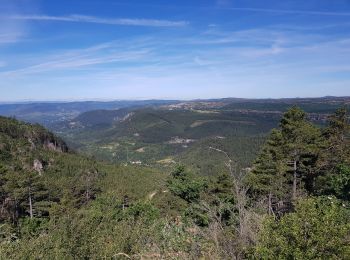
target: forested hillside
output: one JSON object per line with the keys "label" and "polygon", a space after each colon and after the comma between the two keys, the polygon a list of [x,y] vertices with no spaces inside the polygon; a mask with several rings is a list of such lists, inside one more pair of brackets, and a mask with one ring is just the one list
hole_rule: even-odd
{"label": "forested hillside", "polygon": [[83,113],[71,120],[59,123],[51,129],[62,137],[75,149],[88,155],[115,163],[146,165],[155,165],[159,167],[172,167],[177,163],[185,164],[195,171],[205,175],[213,175],[227,170],[224,162],[226,155],[218,150],[225,150],[235,161],[235,168],[242,169],[250,167],[266,137],[273,128],[277,127],[279,121],[288,108],[296,104],[307,111],[306,118],[319,126],[324,126],[329,115],[341,106],[348,107],[350,98],[330,98],[306,99],[278,99],[260,100],[238,99],[202,100],[174,103],[174,104],[151,107],[127,108],[115,110],[96,110]]}
{"label": "forested hillside", "polygon": [[55,125],[60,122],[72,119],[78,116],[82,113],[95,110],[111,110],[135,107],[133,108],[140,107],[154,106],[177,103],[176,101],[168,100],[144,100],[136,101],[131,100],[129,101],[121,100],[119,101],[94,101],[60,102],[27,102],[11,104],[13,103],[0,103],[0,115],[4,116],[15,117],[28,122],[35,123],[39,123],[44,125],[47,127]]}
{"label": "forested hillside", "polygon": [[[252,142],[264,143],[249,168],[242,170],[237,165],[236,159],[229,150],[229,143],[204,143],[197,148],[193,146],[184,161],[202,157],[209,150],[207,157],[222,165],[221,170],[211,169],[216,174],[200,175],[192,167],[177,165],[166,168],[156,168],[144,165],[139,166],[119,165],[98,161],[71,151],[62,140],[40,126],[23,123],[14,119],[0,118],[0,259],[99,259],[104,258],[131,259],[350,259],[350,135],[349,116],[345,108],[339,109],[324,122],[323,126],[313,123],[304,111],[297,107],[291,107],[282,117],[276,128],[266,137],[266,141],[258,140]],[[147,135],[142,120],[156,115],[149,111],[136,121],[127,121],[128,126],[133,126],[131,133],[136,129],[140,136]],[[172,113],[166,110],[164,117],[156,116],[158,125],[170,131],[184,131],[179,128],[174,130],[166,127],[173,122]],[[247,137],[239,141],[238,149],[251,144]],[[197,112],[180,112],[183,122]],[[161,131],[156,134],[168,141],[169,136]],[[235,125],[230,122],[226,129]],[[202,148],[210,145],[208,150]],[[119,131],[127,131],[127,127]]]}
{"label": "forested hillside", "polygon": [[160,108],[146,108],[135,110],[97,111],[87,112],[66,124],[57,132],[74,148],[91,156],[117,163],[165,166],[173,167],[175,163],[183,163],[205,175],[214,175],[220,171],[225,171],[225,167],[221,164],[216,166],[214,161],[209,162],[216,168],[211,170],[207,166],[210,158],[216,157],[223,159],[222,153],[217,154],[209,147],[214,147],[218,149],[226,149],[234,157],[240,168],[248,167],[256,155],[266,135],[278,122],[280,115],[270,114],[257,115],[232,111],[210,110],[196,110]]}
{"label": "forested hillside", "polygon": [[[85,258],[82,256],[98,257],[102,256],[84,250],[97,241],[87,234],[97,227],[93,223],[87,224],[94,219],[100,223],[98,215],[104,216],[106,207],[110,209],[105,224],[113,220],[117,213],[121,214],[123,208],[130,207],[130,213],[123,212],[122,221],[127,221],[133,213],[138,214],[138,207],[148,207],[147,199],[151,192],[157,191],[164,186],[166,174],[149,168],[121,167],[100,163],[96,161],[69,151],[64,142],[40,126],[22,123],[14,119],[0,117],[0,207],[1,235],[0,259],[45,258]],[[116,243],[117,248],[124,245]],[[101,241],[101,247],[107,246]],[[126,244],[134,242],[125,241]],[[101,235],[100,239],[106,239]],[[123,223],[120,227],[127,224]]]}

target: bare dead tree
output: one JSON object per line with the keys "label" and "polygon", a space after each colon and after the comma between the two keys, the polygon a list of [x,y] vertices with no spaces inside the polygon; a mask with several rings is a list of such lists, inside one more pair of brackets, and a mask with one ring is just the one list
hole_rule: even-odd
{"label": "bare dead tree", "polygon": [[[234,171],[233,165],[234,161],[227,152],[217,148],[209,147],[209,149],[219,152],[225,155],[227,161],[225,164],[229,171],[232,178],[233,186],[232,191],[234,195],[235,199],[234,211],[232,213],[237,215],[237,226],[235,227],[236,239],[236,244],[231,247],[229,254],[236,259],[243,259],[243,249],[256,242],[257,238],[257,231],[259,230],[261,219],[257,213],[249,206],[248,194],[247,193],[249,189],[244,183],[244,179],[246,174],[242,171]],[[219,228],[223,228],[222,225],[218,219],[216,219],[217,224]],[[227,241],[231,244],[235,241]]]}

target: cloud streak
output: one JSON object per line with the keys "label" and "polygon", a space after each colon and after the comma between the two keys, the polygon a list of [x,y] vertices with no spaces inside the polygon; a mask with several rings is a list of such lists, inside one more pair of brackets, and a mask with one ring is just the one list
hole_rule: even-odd
{"label": "cloud streak", "polygon": [[[270,96],[277,97],[299,95],[322,95],[346,93],[349,81],[348,73],[349,69],[350,35],[330,35],[317,31],[308,34],[301,30],[286,31],[278,28],[264,27],[242,30],[230,30],[223,28],[217,28],[195,34],[171,34],[171,38],[163,33],[122,38],[103,42],[83,48],[36,52],[31,55],[23,57],[15,53],[1,57],[6,62],[6,66],[0,69],[1,91],[6,94],[5,99],[24,98],[43,98],[53,96],[60,99],[77,98],[103,98],[107,97],[124,98],[135,98],[135,93],[150,98],[168,97],[173,98],[198,98],[228,96],[228,95],[250,97],[255,96],[266,97]],[[14,88],[21,89],[20,94],[12,94]]]}
{"label": "cloud streak", "polygon": [[283,14],[302,15],[309,15],[328,16],[350,16],[350,12],[335,12],[319,11],[299,10],[291,10],[275,9],[255,8],[245,8],[235,7],[231,7],[229,8],[223,8],[225,9],[235,11],[245,11],[250,12],[269,13]]}
{"label": "cloud streak", "polygon": [[146,19],[119,18],[113,19],[115,18],[102,18],[93,16],[79,15],[58,16],[40,15],[14,15],[12,16],[7,16],[6,19],[18,20],[41,21],[48,21],[65,22],[88,23],[103,24],[108,25],[131,26],[159,27],[181,27],[185,26],[190,23],[186,21],[172,21],[168,20]]}
{"label": "cloud streak", "polygon": [[19,33],[1,33],[0,31],[0,44],[5,44],[14,43],[18,41],[18,39],[22,37],[24,35],[18,32]]}
{"label": "cloud streak", "polygon": [[[286,33],[282,31],[265,28],[251,30],[233,31],[220,31],[215,34],[203,34],[193,37],[185,36],[173,37],[171,42],[161,37],[144,37],[107,42],[80,49],[70,49],[56,53],[37,55],[28,60],[21,60],[16,62],[16,57],[8,63],[16,64],[15,68],[9,68],[1,73],[0,76],[18,76],[32,74],[38,74],[46,72],[62,72],[74,69],[78,73],[85,71],[97,71],[101,68],[107,70],[124,67],[132,67],[142,70],[147,66],[152,65],[154,72],[165,67],[170,71],[175,67],[189,70],[198,69],[198,66],[207,68],[216,67],[220,70],[234,64],[253,66],[256,62],[265,64],[270,63],[276,64],[280,67],[290,61],[296,63],[310,62],[316,59],[322,65],[330,61],[329,56],[333,57],[340,67],[339,61],[344,65],[348,66],[348,62],[343,61],[347,56],[350,42],[348,38],[329,39],[320,35],[307,35],[300,33]],[[188,49],[195,50],[188,53]]]}
{"label": "cloud streak", "polygon": [[[111,53],[106,53],[100,52],[108,48],[106,43],[106,46],[100,45],[79,51],[69,51],[61,53],[59,56],[51,57],[46,59],[43,57],[39,57],[36,64],[26,67],[8,71],[0,72],[0,76],[15,76],[17,77],[30,74],[38,74],[53,71],[58,72],[68,70],[84,68],[100,65],[106,65],[116,63],[114,64],[125,62],[134,62],[142,59],[150,53],[150,50],[146,49],[132,50],[124,50],[119,52]],[[47,60],[42,62],[41,59]],[[0,68],[1,66],[1,60],[0,62]]]}

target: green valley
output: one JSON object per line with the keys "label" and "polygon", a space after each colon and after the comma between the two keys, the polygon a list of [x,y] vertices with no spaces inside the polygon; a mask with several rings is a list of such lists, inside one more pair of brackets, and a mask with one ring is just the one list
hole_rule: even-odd
{"label": "green valley", "polygon": [[179,102],[174,104],[140,108],[128,108],[117,110],[98,110],[86,112],[71,120],[51,127],[55,132],[61,136],[74,148],[91,156],[116,163],[155,165],[162,167],[176,163],[184,163],[190,166],[193,170],[198,171],[205,175],[210,175],[225,170],[223,163],[226,159],[224,154],[210,148],[225,150],[234,158],[237,168],[248,168],[256,156],[265,138],[272,128],[276,127],[283,113],[291,106],[297,105],[309,112],[308,117],[317,124],[324,124],[329,114],[334,112],[336,108],[349,103],[349,98],[323,98],[321,99],[257,100],[229,99],[185,102]]}
{"label": "green valley", "polygon": [[0,0],[0,260],[297,260],[350,260],[350,0],[299,1],[295,0],[171,0],[62,0],[58,1],[30,0]]}
{"label": "green valley", "polygon": [[350,234],[349,186],[350,160],[350,125],[345,103],[341,103],[336,111],[326,105],[318,111],[307,113],[295,105],[285,111],[273,110],[232,110],[216,103],[196,102],[186,109],[187,104],[144,108],[115,110],[92,110],[66,122],[56,122],[58,137],[41,126],[22,122],[12,118],[0,117],[0,259],[246,259],[342,259],[350,257],[348,238]]}

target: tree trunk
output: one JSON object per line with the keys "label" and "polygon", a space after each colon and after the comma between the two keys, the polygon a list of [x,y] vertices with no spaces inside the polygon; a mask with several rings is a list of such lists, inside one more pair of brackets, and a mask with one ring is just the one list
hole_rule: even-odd
{"label": "tree trunk", "polygon": [[90,190],[87,186],[85,194],[86,198],[86,201],[89,201],[90,199]]}
{"label": "tree trunk", "polygon": [[268,198],[268,211],[269,215],[272,215],[273,214],[272,203],[272,195],[270,191]]}
{"label": "tree trunk", "polygon": [[29,191],[29,210],[31,220],[33,217],[33,211],[32,202],[32,198],[30,190]]}
{"label": "tree trunk", "polygon": [[295,159],[293,163],[294,168],[293,177],[293,188],[292,199],[295,200],[296,200],[297,194],[297,162]]}

